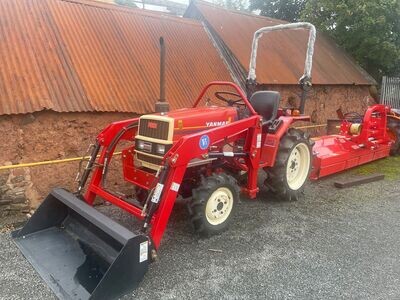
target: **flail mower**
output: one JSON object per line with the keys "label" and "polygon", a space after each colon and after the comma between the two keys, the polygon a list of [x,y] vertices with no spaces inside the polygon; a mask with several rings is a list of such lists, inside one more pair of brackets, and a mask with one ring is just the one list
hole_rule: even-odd
{"label": "flail mower", "polygon": [[377,104],[369,107],[363,116],[354,112],[343,115],[338,134],[328,135],[314,138],[315,144],[313,148],[314,154],[313,166],[310,178],[314,180],[382,158],[399,153],[400,123],[400,118],[387,106],[381,104]]}
{"label": "flail mower", "polygon": [[[23,228],[13,233],[14,240],[21,251],[59,298],[74,299],[108,299],[120,296],[136,288],[156,254],[177,197],[184,198],[189,208],[190,220],[196,232],[205,235],[217,234],[227,228],[234,212],[241,192],[254,200],[258,192],[257,179],[260,170],[267,173],[266,185],[275,193],[287,199],[297,199],[302,192],[306,181],[311,172],[313,178],[324,176],[333,171],[325,166],[328,159],[333,160],[338,150],[329,146],[333,144],[342,146],[339,160],[347,166],[359,164],[361,160],[354,162],[352,152],[361,149],[361,158],[368,152],[371,159],[386,156],[392,143],[386,131],[386,115],[389,109],[380,105],[370,108],[365,117],[362,129],[352,120],[344,120],[341,127],[343,139],[329,136],[320,138],[313,149],[313,142],[308,135],[292,127],[295,122],[311,120],[304,113],[305,92],[310,88],[313,49],[316,33],[314,26],[308,23],[296,23],[263,28],[257,31],[254,36],[249,70],[247,95],[236,84],[228,82],[212,82],[206,85],[191,108],[169,111],[164,98],[164,79],[160,82],[160,100],[156,105],[156,113],[110,124],[97,137],[87,164],[79,180],[79,186],[75,194],[60,188],[53,190]],[[299,110],[279,108],[280,96],[278,92],[268,91],[256,91],[255,65],[258,41],[262,34],[272,30],[305,28],[310,30],[304,75],[299,80],[304,92]],[[117,145],[121,140],[130,144],[122,152],[124,180],[134,186],[134,192],[129,196],[106,189],[106,179],[110,163]],[[97,196],[123,209],[141,221],[141,231],[134,233],[92,207]],[[208,99],[203,107],[199,105],[204,95],[217,88],[213,99]],[[164,46],[162,42],[161,79],[163,75]],[[222,107],[213,105],[213,100],[225,103]],[[312,170],[313,150],[316,157]],[[238,180],[246,173],[246,181]],[[225,90],[230,87],[234,92]]]}

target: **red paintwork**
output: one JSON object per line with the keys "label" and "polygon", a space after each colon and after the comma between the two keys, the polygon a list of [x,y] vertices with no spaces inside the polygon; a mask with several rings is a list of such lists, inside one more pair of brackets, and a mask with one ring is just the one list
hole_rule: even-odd
{"label": "red paintwork", "polygon": [[152,189],[150,188],[154,187],[155,178],[154,174],[146,172],[140,169],[134,167],[134,147],[130,147],[122,151],[123,170],[124,178],[127,181],[147,190]]}
{"label": "red paintwork", "polygon": [[278,148],[280,140],[285,133],[292,124],[297,121],[309,121],[310,117],[306,116],[288,117],[283,116],[279,118],[284,122],[275,134],[267,134],[263,135],[262,140],[262,152],[261,156],[260,167],[273,167],[275,162],[276,156],[278,152]]}
{"label": "red paintwork", "polygon": [[[229,107],[209,106],[211,107],[186,108],[170,112],[171,113],[164,114],[169,117],[174,118],[174,140],[178,140],[182,135],[197,131],[204,130],[208,128],[217,127],[233,122],[237,120],[237,109],[234,107]],[[208,118],[204,118],[205,115]]]}
{"label": "red paintwork", "polygon": [[387,133],[386,125],[387,119],[387,114],[391,108],[383,105],[375,105],[368,108],[364,116],[362,124],[362,129],[359,135],[350,135],[349,130],[351,123],[347,121],[343,121],[340,127],[341,131],[339,135],[323,136],[316,139],[313,149],[315,156],[313,162],[313,169],[310,176],[313,180],[357,166],[366,163],[389,156],[392,141]]}
{"label": "red paintwork", "polygon": [[[239,160],[235,158],[226,158],[227,162],[237,169],[247,170],[248,174],[248,182],[241,190],[254,200],[258,191],[257,181],[258,169],[273,166],[280,139],[293,122],[309,120],[306,116],[293,117],[287,116],[279,116],[283,123],[275,134],[261,133],[261,118],[253,109],[241,89],[233,83],[227,82],[212,82],[204,88],[192,109],[186,109],[169,112],[167,116],[175,118],[175,127],[179,127],[176,119],[182,120],[184,127],[200,127],[194,133],[175,134],[174,143],[170,150],[164,156],[163,163],[169,165],[169,170],[158,208],[152,218],[150,236],[156,248],[159,246],[177,195],[177,191],[170,189],[173,183],[180,185],[184,176],[189,162],[195,158],[202,158],[209,154],[209,149],[202,150],[199,146],[200,138],[204,135],[209,135],[210,145],[219,150],[223,144],[243,139],[244,141],[243,152],[248,153],[248,156]],[[103,165],[107,156],[106,149],[120,130],[133,123],[138,123],[138,118],[109,124],[98,136],[97,140],[103,149],[97,162],[98,166],[93,172],[92,178],[84,198],[88,204],[92,205],[96,195],[127,211],[138,218],[143,219],[142,213],[140,208],[105,190],[101,183],[103,175]],[[197,104],[206,92],[208,87],[215,86],[229,86],[234,88],[242,98],[250,112],[250,116],[237,121],[237,110],[231,107],[217,108],[212,107],[196,108]],[[134,147],[130,146],[122,152],[124,180],[145,189],[151,189],[157,183],[154,174],[134,167]],[[203,128],[201,124],[210,121],[224,121],[229,119],[231,116],[231,122],[220,126]],[[121,136],[120,140],[133,141],[137,131],[137,126]],[[261,136],[261,144],[257,145],[257,136]],[[112,154],[115,149],[110,149]]]}

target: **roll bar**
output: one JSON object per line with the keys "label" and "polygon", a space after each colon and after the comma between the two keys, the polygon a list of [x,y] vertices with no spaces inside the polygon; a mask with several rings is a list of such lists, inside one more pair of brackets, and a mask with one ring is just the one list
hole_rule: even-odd
{"label": "roll bar", "polygon": [[303,93],[300,106],[300,111],[304,114],[304,107],[305,103],[306,91],[312,86],[311,81],[312,61],[314,50],[314,46],[316,38],[316,31],[315,26],[310,23],[306,22],[300,22],[296,23],[282,24],[279,25],[264,27],[257,30],[254,34],[252,45],[251,56],[250,58],[249,69],[247,80],[248,98],[254,91],[256,83],[256,63],[258,46],[258,42],[264,33],[275,31],[285,30],[290,29],[300,29],[302,28],[309,29],[309,35],[304,70],[304,74],[300,77],[299,82],[303,90]]}
{"label": "roll bar", "polygon": [[264,33],[281,30],[292,29],[298,29],[303,28],[310,30],[307,49],[305,64],[304,73],[298,82],[302,82],[306,78],[311,81],[312,59],[314,51],[314,46],[316,38],[316,31],[315,26],[310,23],[306,22],[299,22],[297,23],[283,24],[272,26],[264,27],[257,30],[254,34],[252,45],[252,48],[250,60],[248,78],[246,79],[254,81],[256,80],[256,60],[257,56],[258,42]]}

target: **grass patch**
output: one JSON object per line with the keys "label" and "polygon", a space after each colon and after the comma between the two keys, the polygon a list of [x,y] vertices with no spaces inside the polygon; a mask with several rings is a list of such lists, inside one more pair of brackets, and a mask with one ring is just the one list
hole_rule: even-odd
{"label": "grass patch", "polygon": [[392,156],[382,159],[354,168],[352,171],[354,174],[367,175],[375,173],[381,173],[385,175],[385,179],[391,180],[395,180],[400,179],[400,156]]}

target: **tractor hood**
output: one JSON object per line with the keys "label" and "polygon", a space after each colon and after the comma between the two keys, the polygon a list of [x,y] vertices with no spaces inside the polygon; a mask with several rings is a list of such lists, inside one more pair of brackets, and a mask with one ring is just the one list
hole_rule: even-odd
{"label": "tractor hood", "polygon": [[209,106],[211,107],[193,108],[188,108],[176,110],[170,112],[145,115],[141,116],[139,120],[139,126],[138,133],[135,137],[135,150],[138,160],[146,167],[151,169],[158,170],[162,157],[172,146],[175,141],[186,135],[225,125],[237,120],[238,116],[237,108],[231,107],[225,107]]}
{"label": "tractor hood", "polygon": [[[209,128],[221,126],[225,125],[237,120],[238,113],[236,108],[232,107],[227,107],[209,106],[211,107],[191,108],[186,108],[163,113],[145,115],[140,118],[143,124],[143,120],[148,120],[146,124],[149,129],[158,125],[149,120],[159,121],[166,121],[173,125],[174,139],[179,136],[193,132],[195,132]],[[156,130],[158,128],[152,128]]]}
{"label": "tractor hood", "polygon": [[170,117],[174,119],[174,129],[177,130],[204,129],[208,127],[215,127],[225,125],[234,121],[237,119],[237,109],[232,107],[225,107],[211,106],[213,107],[191,108],[187,108],[173,111],[168,114]]}

